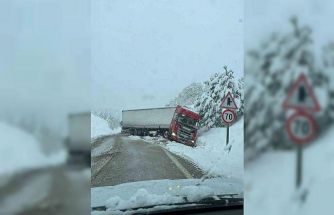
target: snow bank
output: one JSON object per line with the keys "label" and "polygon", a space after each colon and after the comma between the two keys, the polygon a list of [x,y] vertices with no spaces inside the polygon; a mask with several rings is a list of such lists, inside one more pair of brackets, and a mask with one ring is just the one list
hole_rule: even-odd
{"label": "snow bank", "polygon": [[[245,210],[250,214],[266,215],[269,214],[277,215],[286,214],[304,215],[319,214],[332,214],[332,196],[334,192],[333,182],[334,178],[334,147],[333,141],[334,135],[334,126],[327,133],[313,144],[304,150],[303,157],[303,182],[302,189],[297,192],[295,186],[295,175],[296,155],[296,151],[283,151],[269,152],[252,162],[246,166],[245,183]],[[297,197],[301,195],[305,195],[305,201],[303,202]]]}
{"label": "snow bank", "polygon": [[[0,181],[17,172],[31,169],[45,167],[49,166],[58,165],[65,162],[67,157],[66,151],[60,151],[56,153],[50,154],[45,154],[42,150],[40,144],[34,137],[34,136],[20,129],[3,122],[0,122],[0,126],[1,136],[2,140],[0,146],[0,150],[1,154],[0,159],[1,166],[0,171]],[[3,184],[3,182],[0,182],[0,185]]]}
{"label": "snow bank", "polygon": [[94,115],[95,114],[91,114],[91,138],[95,138],[100,136],[116,134],[121,132],[121,128],[119,128],[113,129],[113,130],[109,128],[107,121],[99,117]]}
{"label": "snow bank", "polygon": [[132,140],[141,140],[151,143],[163,143],[161,142],[166,141],[166,139],[164,137],[160,136],[152,136],[154,137],[148,136],[139,136],[131,135],[127,137]]}
{"label": "snow bank", "polygon": [[174,153],[184,157],[189,160],[190,160],[203,170],[208,172],[209,175],[216,176],[233,177],[231,178],[243,179],[243,173],[244,153],[243,155],[244,145],[243,129],[244,121],[242,117],[237,123],[230,127],[230,136],[229,145],[231,146],[231,150],[229,151],[225,144],[226,144],[226,128],[215,128],[211,129],[198,138],[197,146],[193,148],[179,143],[173,142],[169,142],[165,147],[170,151]]}
{"label": "snow bank", "polygon": [[141,140],[143,139],[139,136],[133,135],[128,136],[129,139],[134,140]]}

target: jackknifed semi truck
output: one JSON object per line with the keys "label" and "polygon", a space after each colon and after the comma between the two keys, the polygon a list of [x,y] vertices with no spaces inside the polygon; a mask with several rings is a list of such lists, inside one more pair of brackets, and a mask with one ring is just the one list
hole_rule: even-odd
{"label": "jackknifed semi truck", "polygon": [[197,137],[198,125],[200,118],[199,114],[184,107],[181,106],[169,107],[156,108],[144,109],[122,110],[122,133],[129,133],[132,135],[144,136],[151,135],[161,135],[171,140],[185,144],[190,146],[194,146],[196,142]]}

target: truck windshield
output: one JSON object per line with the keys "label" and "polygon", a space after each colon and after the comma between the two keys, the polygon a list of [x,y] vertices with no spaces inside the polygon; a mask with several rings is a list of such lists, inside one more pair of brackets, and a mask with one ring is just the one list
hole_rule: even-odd
{"label": "truck windshield", "polygon": [[194,127],[197,127],[197,121],[193,119],[183,115],[179,115],[181,116],[178,116],[178,120],[180,123]]}

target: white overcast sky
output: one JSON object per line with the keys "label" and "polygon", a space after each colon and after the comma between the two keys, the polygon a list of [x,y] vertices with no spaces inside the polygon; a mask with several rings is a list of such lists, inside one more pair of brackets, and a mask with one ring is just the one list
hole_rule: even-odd
{"label": "white overcast sky", "polygon": [[62,133],[66,133],[67,119],[67,114],[90,110],[90,0],[72,0],[68,1],[58,0],[0,0],[0,97],[1,101],[0,120],[23,120],[32,119]]}
{"label": "white overcast sky", "polygon": [[297,16],[301,25],[309,25],[313,31],[312,33],[314,41],[314,48],[318,55],[323,46],[334,40],[334,29],[333,25],[334,15],[334,0],[286,0],[250,0],[245,2],[245,49],[258,47],[259,42],[268,37],[271,32],[283,32],[290,31],[291,27],[288,19],[295,14]]}
{"label": "white overcast sky", "polygon": [[0,5],[0,91],[1,106],[0,120],[5,117],[26,117],[33,113],[59,128],[63,128],[67,113],[88,110],[91,103],[96,107],[116,109],[157,106],[164,105],[185,87],[191,83],[205,81],[213,73],[221,70],[223,65],[227,65],[236,72],[238,77],[243,75],[243,43],[248,47],[256,45],[272,31],[290,28],[287,19],[292,15],[297,15],[302,23],[312,25],[315,44],[318,49],[328,42],[333,40],[334,30],[332,26],[334,1],[330,0],[284,0],[280,1],[270,0],[257,0],[245,1],[245,19],[243,0],[93,0],[1,0]]}
{"label": "white overcast sky", "polygon": [[185,87],[194,82],[201,82],[207,80],[210,75],[221,70],[225,64],[236,72],[237,77],[243,76],[243,0],[145,0],[141,1],[121,0],[98,0],[92,2],[92,85],[93,107],[117,109],[144,107],[153,107],[165,105]]}

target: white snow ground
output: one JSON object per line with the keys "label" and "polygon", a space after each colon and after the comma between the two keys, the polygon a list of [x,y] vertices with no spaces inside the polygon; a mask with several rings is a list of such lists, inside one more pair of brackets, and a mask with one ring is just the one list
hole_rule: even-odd
{"label": "white snow ground", "polygon": [[64,150],[51,154],[45,154],[42,150],[39,142],[35,139],[33,135],[26,132],[16,127],[14,127],[4,122],[0,122],[0,126],[1,136],[2,140],[0,146],[0,152],[2,152],[0,158],[1,165],[0,172],[0,186],[5,184],[3,179],[8,178],[8,176],[18,172],[35,168],[39,168],[44,167],[62,164],[66,161],[67,155],[66,151]]}
{"label": "white snow ground", "polygon": [[184,157],[190,160],[203,170],[208,172],[209,176],[220,176],[234,178],[243,180],[244,164],[244,140],[243,129],[244,121],[243,118],[230,127],[230,135],[229,146],[231,146],[230,152],[226,146],[226,128],[213,128],[206,132],[198,138],[197,145],[196,147],[191,147],[175,142],[169,142],[165,147],[170,151]]}
{"label": "white snow ground", "polygon": [[116,134],[121,132],[121,128],[111,129],[109,127],[107,121],[93,114],[91,114],[91,138],[96,138],[100,136]]}
{"label": "white snow ground", "polygon": [[[296,155],[295,151],[268,152],[256,160],[246,165],[245,184],[245,211],[249,214],[265,215],[269,214],[274,215],[288,214],[295,215],[331,214],[333,209],[332,202],[332,198],[334,191],[333,180],[334,182],[334,146],[333,142],[334,134],[334,125],[321,137],[312,145],[305,149],[303,155],[303,173],[303,183],[301,191],[296,192],[295,185],[295,177]],[[305,191],[307,192],[306,199],[304,203],[299,200],[298,196]]]}
{"label": "white snow ground", "polygon": [[[124,214],[118,210],[162,204],[180,203],[184,202],[182,196],[187,197],[189,201],[199,201],[200,199],[216,195],[229,194],[237,194],[242,197],[243,188],[243,184],[234,180],[228,179],[215,178],[213,179],[209,179],[202,182],[198,179],[191,179],[171,180],[167,179],[163,180],[158,180],[135,182],[122,184],[114,186],[91,188],[91,207],[102,206],[106,206],[109,210],[106,212],[94,212],[91,214]],[[199,187],[195,185],[200,183]],[[130,210],[128,214],[131,214]]]}

